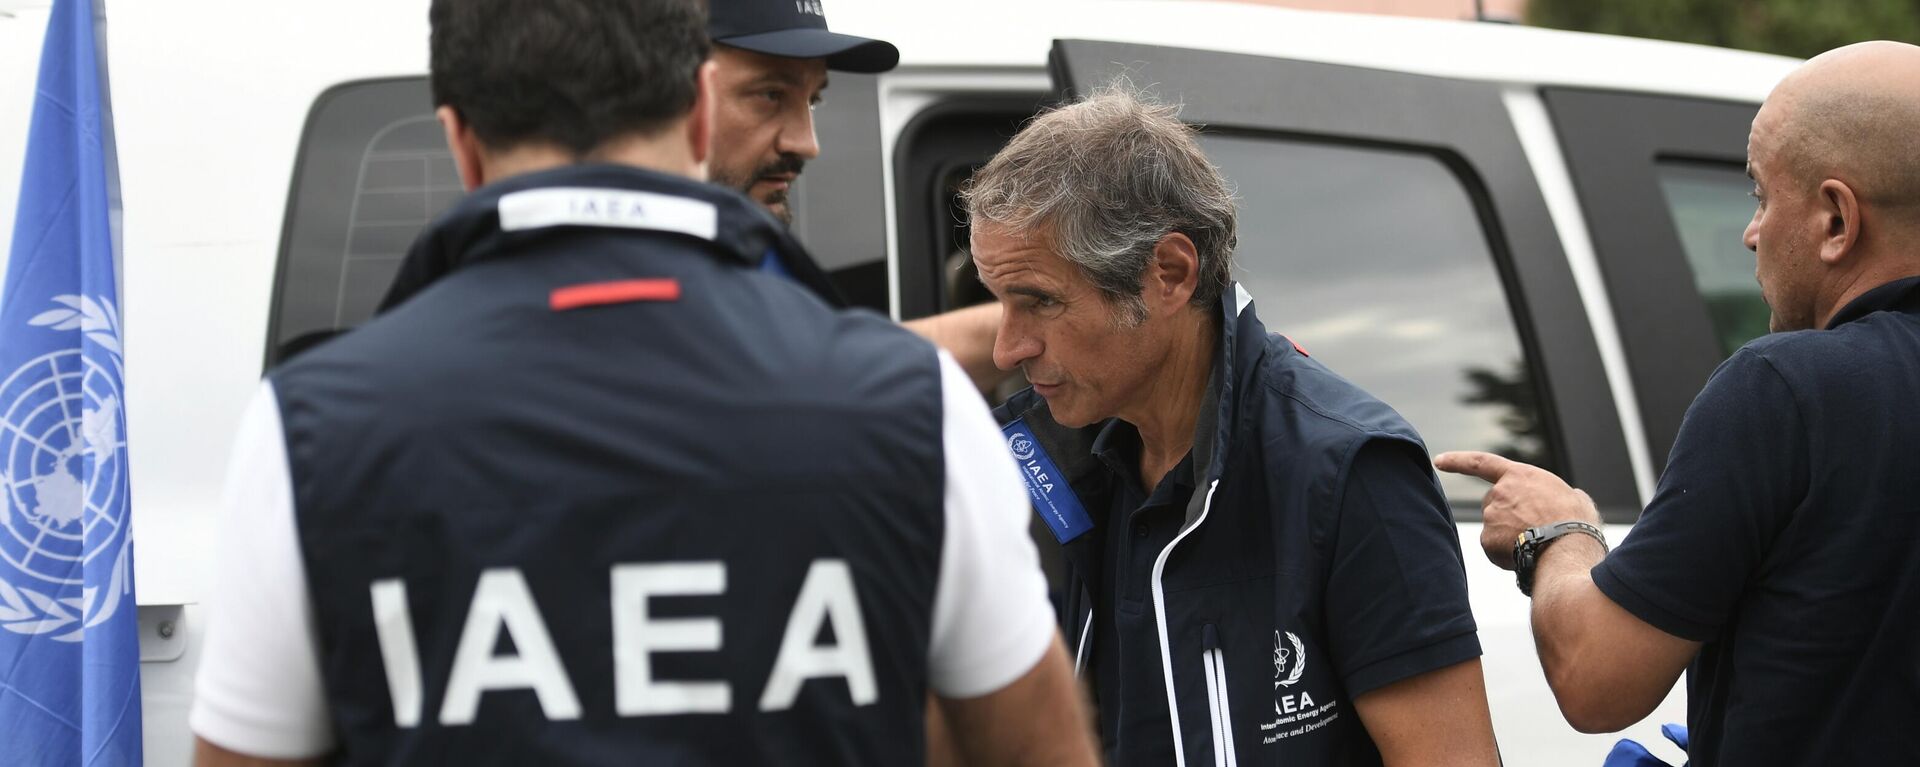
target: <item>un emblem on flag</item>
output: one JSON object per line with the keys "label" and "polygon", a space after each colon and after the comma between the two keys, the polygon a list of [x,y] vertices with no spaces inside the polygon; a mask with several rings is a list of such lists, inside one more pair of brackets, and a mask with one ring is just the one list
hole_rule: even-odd
{"label": "un emblem on flag", "polygon": [[[0,382],[0,556],[9,567],[0,567],[0,628],[18,634],[51,634],[56,641],[80,641],[85,630],[113,618],[127,589],[130,545],[121,386],[122,370],[119,317],[112,302],[64,294],[53,299],[57,307],[33,317],[28,324],[52,331],[80,331],[88,345],[55,350],[22,363]],[[83,582],[85,565],[101,557],[111,557],[112,572],[104,591]]]}

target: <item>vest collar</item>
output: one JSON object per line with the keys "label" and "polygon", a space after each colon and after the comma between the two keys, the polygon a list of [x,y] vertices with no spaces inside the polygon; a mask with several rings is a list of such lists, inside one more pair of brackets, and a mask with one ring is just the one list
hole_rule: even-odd
{"label": "vest collar", "polygon": [[479,189],[435,220],[413,243],[379,309],[383,314],[446,275],[471,264],[530,252],[530,245],[565,231],[584,227],[683,239],[701,244],[714,258],[746,268],[756,267],[770,250],[776,253],[798,281],[835,307],[845,305],[825,275],[783,225],[757,204],[736,192],[698,181],[631,166],[607,164],[571,165],[514,176]]}

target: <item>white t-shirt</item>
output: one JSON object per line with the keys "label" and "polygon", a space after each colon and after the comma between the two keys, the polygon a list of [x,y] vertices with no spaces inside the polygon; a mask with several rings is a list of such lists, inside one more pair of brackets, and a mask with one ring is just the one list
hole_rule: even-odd
{"label": "white t-shirt", "polygon": [[[320,675],[314,616],[295,525],[293,493],[279,410],[270,382],[262,385],[247,410],[235,444],[228,476],[209,621],[189,725],[198,736],[230,750],[258,757],[288,759],[321,756],[334,748],[334,734]],[[1055,635],[1054,619],[1028,528],[1029,501],[1017,468],[981,400],[958,365],[943,351],[941,355],[946,519],[929,649],[930,687],[949,699],[975,697],[998,691],[1035,667]],[[898,701],[891,704],[919,706],[920,701]]]}

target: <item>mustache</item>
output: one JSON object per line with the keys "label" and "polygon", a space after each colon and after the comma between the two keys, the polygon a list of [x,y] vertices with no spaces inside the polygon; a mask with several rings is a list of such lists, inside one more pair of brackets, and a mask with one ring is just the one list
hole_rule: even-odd
{"label": "mustache", "polygon": [[787,153],[782,155],[773,162],[756,169],[753,175],[754,179],[777,175],[799,175],[802,171],[806,162],[804,158],[796,154]]}

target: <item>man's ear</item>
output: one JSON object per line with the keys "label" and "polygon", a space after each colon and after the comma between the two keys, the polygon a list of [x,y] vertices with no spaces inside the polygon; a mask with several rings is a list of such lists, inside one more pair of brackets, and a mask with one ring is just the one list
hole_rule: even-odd
{"label": "man's ear", "polygon": [[459,113],[449,105],[443,105],[436,108],[435,115],[443,127],[445,138],[465,190],[471,192],[486,183],[482,159],[483,149],[481,143]]}
{"label": "man's ear", "polygon": [[1195,244],[1184,233],[1172,232],[1162,237],[1155,246],[1145,282],[1144,298],[1150,303],[1163,308],[1177,308],[1188,304],[1197,287],[1199,260]]}
{"label": "man's ear", "polygon": [[1862,226],[1860,201],[1848,184],[1836,179],[1827,179],[1820,185],[1815,202],[1824,227],[1819,255],[1822,262],[1830,266],[1837,265],[1853,253],[1859,241]]}
{"label": "man's ear", "polygon": [[710,59],[698,68],[695,78],[695,98],[690,118],[687,124],[687,131],[694,161],[698,167],[697,177],[703,180],[707,178],[706,168],[711,152],[712,133],[714,118],[714,80],[717,65]]}

